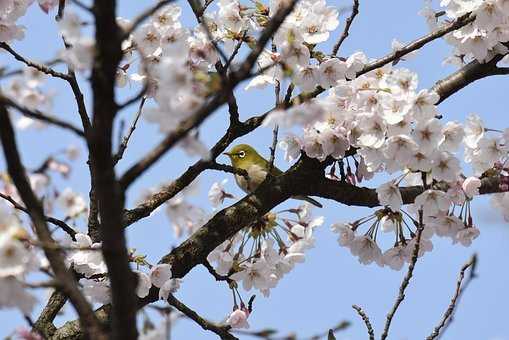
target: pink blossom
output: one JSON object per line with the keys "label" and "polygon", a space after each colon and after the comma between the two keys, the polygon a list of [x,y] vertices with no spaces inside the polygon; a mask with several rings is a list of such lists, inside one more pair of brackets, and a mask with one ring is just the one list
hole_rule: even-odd
{"label": "pink blossom", "polygon": [[227,324],[233,328],[249,328],[249,324],[248,324],[247,320],[249,316],[249,311],[248,311],[244,308],[240,309],[235,309],[228,317],[226,321],[226,325]]}
{"label": "pink blossom", "polygon": [[463,190],[465,193],[467,197],[471,198],[475,195],[479,195],[479,189],[481,185],[481,182],[479,178],[475,177],[469,177],[463,182],[462,186]]}

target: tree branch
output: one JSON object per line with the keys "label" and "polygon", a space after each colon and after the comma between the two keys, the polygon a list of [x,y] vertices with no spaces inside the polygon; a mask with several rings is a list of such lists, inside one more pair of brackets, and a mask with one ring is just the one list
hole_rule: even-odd
{"label": "tree branch", "polygon": [[5,105],[13,108],[20,112],[24,116],[37,120],[68,130],[82,138],[85,137],[84,131],[76,127],[70,123],[63,121],[56,117],[48,115],[38,110],[31,110],[16,103],[10,99],[0,94],[0,105]]}
{"label": "tree branch", "polygon": [[[453,22],[422,37],[417,39],[401,48],[378,59],[368,64],[360,71],[355,75],[358,77],[369,72],[393,62],[437,39],[474,21],[476,17],[469,14],[463,15],[465,16],[460,17]],[[301,94],[292,100],[292,102],[296,101],[300,103],[308,99],[313,98],[324,92],[326,90],[318,86],[313,92]]]}
{"label": "tree branch", "polygon": [[51,67],[31,61],[25,58],[14,50],[5,42],[0,42],[0,47],[9,53],[17,60],[25,64],[26,66],[34,68],[43,73],[59,78],[63,79],[67,81],[69,77],[65,74],[54,70]]}
{"label": "tree branch", "polygon": [[63,293],[56,289],[51,295],[46,305],[41,313],[39,317],[34,324],[33,329],[42,335],[46,338],[50,338],[55,332],[56,328],[53,324],[54,319],[63,307],[67,301],[67,297]]}
{"label": "tree branch", "polygon": [[453,94],[475,81],[493,75],[502,75],[507,74],[495,65],[505,56],[501,55],[497,55],[490,61],[486,63],[480,63],[475,60],[465,65],[455,72],[444,79],[437,82],[432,88],[432,90],[439,94],[440,98],[437,105]]}
{"label": "tree branch", "polygon": [[[44,216],[46,222],[52,223],[53,224],[59,227],[69,235],[70,235],[73,240],[74,240],[76,232],[73,228],[63,221],[52,217]],[[6,200],[12,204],[15,209],[22,211],[28,214],[29,213],[28,209],[23,206],[14,200],[11,196],[7,195],[4,194],[0,192],[0,197]]]}
{"label": "tree branch", "polygon": [[[33,192],[27,178],[18,153],[14,131],[7,111],[4,105],[0,105],[0,136],[7,165],[9,174],[17,188],[19,194],[28,210],[29,214],[34,225],[37,236],[41,242],[57,245],[53,239],[46,223],[43,209],[41,204]],[[89,304],[80,291],[73,275],[67,268],[59,251],[46,248],[43,249],[57,278],[62,285],[62,289],[69,298],[79,315],[84,330],[91,338],[98,339],[105,339],[102,329]]]}
{"label": "tree branch", "polygon": [[403,280],[399,289],[399,293],[395,302],[391,310],[387,315],[384,330],[381,336],[381,340],[385,340],[387,338],[390,326],[393,318],[398,308],[404,299],[405,297],[405,291],[413,275],[413,272],[418,259],[420,244],[422,233],[424,229],[422,209],[419,213],[419,226],[417,227],[416,240],[413,251],[411,260],[408,269],[407,273]]}
{"label": "tree branch", "polygon": [[95,30],[96,50],[91,78],[91,84],[93,95],[93,112],[92,127],[90,131],[89,150],[91,158],[92,172],[94,176],[93,189],[98,201],[100,220],[100,235],[103,246],[102,251],[107,268],[111,285],[112,307],[112,330],[110,338],[117,340],[133,340],[137,338],[136,316],[137,306],[135,291],[136,285],[136,275],[131,271],[125,235],[122,226],[122,215],[125,198],[116,178],[112,152],[112,146],[113,124],[118,108],[115,98],[115,81],[118,64],[122,58],[121,42],[122,33],[116,22],[116,1],[95,0],[93,10],[95,17]]}
{"label": "tree branch", "polygon": [[356,16],[358,15],[359,11],[359,0],[354,0],[353,2],[351,15],[350,16],[346,21],[345,27],[343,32],[337,43],[334,46],[331,54],[332,56],[336,56],[339,50],[339,49],[344,41],[349,35],[350,28]]}
{"label": "tree branch", "polygon": [[137,124],[142,112],[143,108],[144,105],[147,98],[143,97],[141,101],[138,109],[134,119],[126,136],[123,138],[121,143],[117,152],[114,156],[113,159],[114,164],[116,164],[121,160],[126,149],[129,141],[136,128]]}
{"label": "tree branch", "polygon": [[475,20],[475,16],[467,13],[454,21],[426,35],[383,57],[367,65],[361,72],[363,74],[388,64],[422,47],[428,43],[433,41],[470,23]]}
{"label": "tree branch", "polygon": [[167,302],[178,310],[185,315],[190,319],[194,321],[205,330],[211,331],[218,335],[221,339],[232,340],[239,340],[227,331],[231,328],[228,326],[220,326],[206,320],[200,316],[194,311],[185,305],[177,299],[170,293]]}
{"label": "tree branch", "polygon": [[[435,328],[431,335],[426,338],[428,340],[432,340],[438,338],[441,334],[441,330],[445,330],[447,326],[452,320],[454,311],[457,304],[462,294],[465,290],[472,279],[476,277],[475,271],[477,262],[477,257],[475,253],[469,260],[468,262],[463,265],[460,271],[456,285],[455,293],[450,303],[438,325]],[[462,285],[465,273],[468,268],[470,268],[470,274],[466,281],[464,285]]]}
{"label": "tree branch", "polygon": [[236,168],[232,166],[215,162],[211,162],[209,166],[208,165],[208,169],[222,171],[227,173],[236,174],[243,176],[247,178],[248,174],[246,170],[240,168]]}
{"label": "tree branch", "polygon": [[236,139],[247,134],[257,128],[261,124],[267,113],[254,117],[243,123],[230,127],[220,140],[214,145],[210,151],[211,155],[211,161],[200,160],[191,166],[179,177],[170,184],[164,187],[158,192],[153,194],[146,200],[134,208],[124,212],[123,226],[126,227],[149,215],[158,207],[173,197],[193,181],[204,171],[211,167],[214,167],[214,160]]}
{"label": "tree branch", "polygon": [[211,264],[210,264],[208,260],[204,260],[202,264],[216,280],[217,281],[226,281],[229,285],[235,282],[235,281],[228,276],[218,274]]}
{"label": "tree branch", "polygon": [[352,308],[355,309],[364,322],[366,326],[368,334],[370,340],[374,340],[375,338],[375,334],[368,316],[367,315],[362,309],[362,308],[356,305],[352,305]]}
{"label": "tree branch", "polygon": [[[8,69],[7,71],[5,67],[0,67],[0,79],[2,79],[10,77],[21,74],[23,73],[23,69],[16,69],[9,71]],[[56,58],[45,62],[41,63],[41,65],[45,65],[46,67],[50,67],[62,62],[62,60],[58,58]]]}

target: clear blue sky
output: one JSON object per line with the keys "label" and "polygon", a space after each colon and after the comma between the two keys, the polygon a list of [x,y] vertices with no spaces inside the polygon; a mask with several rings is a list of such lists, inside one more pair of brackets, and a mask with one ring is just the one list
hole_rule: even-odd
{"label": "clear blue sky", "polygon": [[[385,321],[385,315],[392,305],[405,270],[398,272],[375,266],[364,266],[336,243],[336,236],[329,231],[330,224],[339,221],[349,221],[366,214],[366,209],[341,206],[331,201],[322,200],[325,206],[320,212],[326,216],[326,224],[317,231],[316,248],[309,251],[305,263],[298,266],[273,289],[270,298],[257,297],[254,311],[249,320],[253,330],[271,328],[281,330],[283,335],[294,330],[301,338],[326,330],[341,320],[349,320],[353,324],[348,330],[337,334],[338,339],[366,339],[365,326],[350,306],[357,303],[369,314],[378,337]],[[509,236],[509,226],[484,198],[474,202],[474,218],[482,233],[470,248],[450,244],[448,240],[434,239],[434,250],[419,261],[404,301],[393,321],[390,339],[421,339],[428,335],[441,317],[451,298],[459,269],[472,253],[479,253],[478,277],[471,285],[461,301],[454,320],[443,339],[468,339],[509,340],[506,306],[509,302],[507,265]],[[355,21],[350,36],[339,53],[346,56],[360,49],[372,58],[380,57],[390,51],[393,37],[406,43],[429,32],[423,18],[417,15],[422,1],[361,1],[360,14]],[[468,113],[475,112],[481,115],[488,127],[507,127],[509,122],[506,102],[508,78],[491,78],[474,83],[439,106],[440,112],[448,119],[464,120]],[[225,284],[218,283],[201,268],[195,268],[185,279],[177,297],[208,319],[219,321],[232,309],[231,295]],[[182,240],[174,239],[170,224],[163,213],[158,213],[129,228],[129,245],[148,255],[152,264]],[[53,58],[59,42],[52,14],[46,17],[34,5],[22,22],[28,26],[27,38],[14,46],[26,56],[41,61]],[[38,165],[51,150],[57,150],[70,143],[79,143],[72,135],[52,128],[41,132],[22,132],[18,134],[24,159],[28,168]],[[453,72],[454,68],[441,66],[442,59],[452,51],[443,41],[436,41],[420,51],[418,57],[401,65],[417,72],[421,88],[431,87],[434,82]],[[176,178],[193,161],[177,150],[168,154],[129,190],[128,205],[132,207],[142,189]],[[125,157],[118,166],[119,174],[161,139],[155,127],[143,123],[133,136]],[[257,91],[246,93],[240,92],[238,97],[241,115],[245,118],[261,113],[273,105],[272,91]],[[50,86],[58,91],[55,100],[55,112],[65,119],[79,123],[70,91],[61,81],[50,81]],[[221,109],[203,124],[201,136],[211,146],[223,132],[227,122],[225,110]],[[216,339],[215,335],[205,332],[192,322],[184,320],[175,325],[173,339]],[[72,173],[70,184],[85,196],[88,192],[87,169],[83,157]],[[25,323],[17,312],[1,310],[0,315],[0,336],[6,336],[16,325]],[[221,180],[226,174],[210,172],[199,178],[203,192],[194,200],[210,211],[206,194],[213,181]],[[268,154],[271,130],[260,129],[242,139]],[[119,1],[121,16],[132,17],[139,9],[151,5],[152,1],[125,1]],[[0,53],[0,65],[15,65],[9,55]],[[188,25],[195,24],[187,8],[183,20]],[[288,167],[278,152],[276,160],[278,167]],[[328,1],[332,5],[349,6],[349,1]],[[130,122],[132,110],[127,110],[121,116]],[[229,188],[239,196],[230,179]],[[341,30],[346,17],[341,17]],[[187,2],[177,1],[185,7]],[[1,159],[0,168],[5,168]]]}

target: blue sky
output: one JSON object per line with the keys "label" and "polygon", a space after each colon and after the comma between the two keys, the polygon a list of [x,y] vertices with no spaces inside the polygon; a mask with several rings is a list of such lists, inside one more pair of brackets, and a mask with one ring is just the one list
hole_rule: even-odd
{"label": "blue sky", "polygon": [[[322,199],[325,208],[314,213],[325,215],[326,223],[317,230],[316,248],[309,251],[305,263],[298,266],[273,289],[270,298],[257,297],[254,311],[249,320],[253,330],[268,328],[279,329],[284,335],[294,330],[301,338],[326,330],[342,320],[351,320],[352,326],[345,331],[337,334],[338,339],[360,339],[366,337],[364,325],[350,305],[359,304],[369,314],[378,338],[383,327],[385,316],[392,305],[405,270],[397,272],[389,269],[362,265],[345,249],[337,245],[336,236],[329,231],[330,224],[339,221],[350,221],[367,214],[368,209],[347,207]],[[508,340],[509,334],[505,305],[509,304],[507,260],[508,255],[509,227],[489,204],[487,198],[474,201],[474,217],[482,235],[468,248],[452,244],[447,240],[434,238],[434,250],[419,261],[404,301],[393,321],[390,339],[417,339],[429,335],[450,301],[459,269],[475,251],[479,254],[478,275],[464,295],[451,326],[442,339],[469,339]],[[428,30],[423,18],[416,15],[422,5],[422,1],[361,1],[360,15],[356,18],[348,38],[339,52],[343,57],[362,49],[371,59],[382,56],[391,50],[391,42],[394,37],[405,43],[426,34]],[[488,128],[508,127],[506,97],[508,80],[501,77],[481,80],[458,93],[440,105],[439,109],[446,119],[463,121],[468,113],[475,112],[482,116]],[[177,297],[208,319],[221,321],[232,308],[231,295],[225,284],[216,282],[203,268],[197,267],[186,276]],[[147,254],[150,262],[154,263],[182,240],[174,238],[170,223],[161,211],[129,228],[129,246]],[[25,56],[41,61],[51,59],[60,45],[52,15],[46,16],[34,5],[22,21],[28,28],[26,40],[13,45]],[[51,150],[57,150],[71,143],[84,147],[73,135],[51,128],[40,132],[19,132],[19,136],[23,158],[29,168],[37,166]],[[452,49],[442,41],[436,41],[422,49],[416,58],[398,65],[418,72],[420,88],[427,88],[453,71],[453,67],[440,64]],[[143,189],[175,178],[196,160],[187,158],[180,150],[168,154],[131,187],[128,194],[128,206],[133,206]],[[162,138],[155,127],[143,122],[135,132],[125,156],[118,166],[119,174]],[[272,91],[255,91],[249,92],[239,91],[238,99],[242,119],[259,114],[274,105]],[[70,90],[61,81],[51,80],[48,86],[56,91],[54,111],[61,117],[79,124]],[[210,146],[223,134],[227,121],[227,113],[223,107],[201,127],[203,141]],[[184,320],[175,325],[173,339],[216,339],[214,334],[205,332],[192,322]],[[75,167],[69,184],[85,196],[88,192],[87,168],[83,156]],[[252,144],[268,156],[272,130],[261,128],[239,141]],[[211,184],[227,176],[222,173],[208,172],[199,178],[202,193],[193,200],[211,211],[206,195]],[[9,334],[16,325],[23,325],[24,321],[17,312],[0,310],[0,337]],[[125,1],[120,1],[120,15],[130,18],[140,9],[150,5],[152,1]],[[185,2],[178,1],[184,8],[184,22],[187,26],[195,24]],[[0,52],[0,65],[16,65],[8,55]],[[288,167],[279,151],[275,161],[282,170]],[[129,122],[135,107],[122,112],[121,118]],[[346,1],[328,1],[332,5],[340,7],[351,5]],[[231,177],[227,188],[241,198],[241,193],[233,186]],[[341,19],[341,30],[344,23],[344,15]],[[326,44],[325,51],[330,51],[330,46]],[[5,168],[1,158],[0,168]]]}

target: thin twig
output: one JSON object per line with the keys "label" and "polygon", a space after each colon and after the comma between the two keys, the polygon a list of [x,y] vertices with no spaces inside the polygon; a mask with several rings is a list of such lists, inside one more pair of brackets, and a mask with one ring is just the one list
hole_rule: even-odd
{"label": "thin twig", "polygon": [[381,340],[383,340],[387,338],[390,326],[393,318],[397,310],[402,302],[405,298],[405,291],[413,275],[413,273],[418,257],[420,246],[421,236],[424,228],[423,219],[423,214],[421,209],[419,212],[419,224],[417,228],[416,239],[416,243],[414,247],[411,260],[408,269],[407,273],[403,280],[399,289],[399,293],[394,304],[392,308],[386,317],[386,321],[383,332],[381,336]]}
{"label": "thin twig", "polygon": [[218,274],[212,266],[208,261],[209,260],[205,260],[202,264],[216,280],[217,281],[226,281],[229,285],[235,281],[228,276]]}
{"label": "thin twig", "polygon": [[228,332],[230,328],[229,326],[220,326],[206,320],[173,296],[170,293],[167,302],[189,318],[194,321],[205,330],[211,331],[218,335],[221,339],[234,340],[238,340],[237,338]]}
{"label": "thin twig", "polygon": [[422,37],[383,57],[367,65],[360,72],[360,74],[364,74],[394,61],[422,47],[428,43],[439,38],[468,24],[475,20],[475,15],[467,13],[454,21],[436,30],[429,34]]}
{"label": "thin twig", "polygon": [[58,9],[57,14],[55,18],[56,21],[60,21],[63,18],[65,9],[66,1],[67,0],[59,0]]}
{"label": "thin twig", "polygon": [[224,66],[225,69],[228,69],[231,64],[238,53],[247,34],[247,30],[243,32],[242,38],[238,41],[231,54]]}
{"label": "thin twig", "polygon": [[[76,231],[66,223],[63,221],[52,217],[46,216],[45,217],[46,221],[59,227],[68,234],[69,234],[74,241],[76,233]],[[15,209],[22,211],[28,214],[29,213],[28,209],[23,206],[19,203],[14,200],[11,196],[7,195],[4,194],[0,192],[0,198],[1,198],[7,201],[12,204]]]}
{"label": "thin twig", "polygon": [[0,42],[0,47],[9,53],[17,60],[25,64],[26,66],[34,68],[41,72],[61,79],[68,80],[68,76],[66,74],[56,71],[49,66],[34,62],[25,58],[14,50],[5,42]]}
{"label": "thin twig", "polygon": [[374,330],[373,329],[369,318],[362,308],[356,305],[352,305],[352,308],[355,309],[364,322],[366,326],[369,337],[370,340],[374,340],[375,338]]}
{"label": "thin twig", "polygon": [[[22,68],[9,71],[4,68],[0,68],[0,79],[2,79],[10,77],[21,74],[25,71]],[[41,63],[41,65],[45,65],[45,66],[49,67],[53,66],[62,62],[63,61],[59,58],[55,58],[48,61]]]}
{"label": "thin twig", "polygon": [[114,164],[116,164],[121,160],[126,149],[129,141],[136,128],[137,124],[142,112],[144,104],[145,104],[147,98],[143,97],[140,103],[139,107],[137,111],[134,119],[127,134],[123,139],[116,154],[113,156],[113,160]]}
{"label": "thin twig", "polygon": [[337,43],[334,46],[331,54],[332,56],[336,56],[339,50],[339,49],[343,43],[349,35],[350,28],[356,16],[358,15],[359,11],[359,0],[354,0],[353,2],[351,15],[350,16],[346,21],[345,27],[343,32]]}
{"label": "thin twig", "polygon": [[80,137],[85,137],[84,131],[75,126],[70,123],[63,121],[58,118],[44,113],[38,110],[32,110],[27,108],[20,105],[8,98],[0,95],[0,104],[8,106],[15,109],[25,116],[30,118],[44,122],[48,124],[56,126],[70,131]]}
{"label": "thin twig", "polygon": [[270,149],[270,153],[269,166],[268,173],[271,174],[274,167],[275,155],[278,139],[278,135],[279,127],[276,123],[273,130],[273,136],[272,145]]}
{"label": "thin twig", "polygon": [[73,3],[78,7],[90,13],[93,13],[93,9],[85,4],[79,0],[72,0]]}
{"label": "thin twig", "polygon": [[204,12],[201,5],[200,1],[194,0],[187,0],[198,22],[204,29],[208,39],[211,44],[212,44],[222,60],[226,63],[229,59],[224,52],[219,46],[215,40],[208,24],[207,19],[203,16]]}
{"label": "thin twig", "polygon": [[[268,174],[272,174],[272,171],[274,167],[275,155],[277,145],[279,128],[278,124],[275,124],[273,130],[273,136],[272,145],[270,148],[270,154]],[[276,79],[275,90],[274,88],[275,96],[275,107],[279,107],[280,103],[280,99],[281,85],[280,81]],[[276,46],[273,41],[272,46],[272,52],[276,54],[277,50]],[[267,177],[270,178],[270,176]]]}
{"label": "thin twig", "polygon": [[[475,271],[477,262],[477,257],[475,253],[469,260],[468,262],[463,265],[460,271],[456,285],[455,293],[450,303],[438,325],[434,329],[431,335],[426,338],[428,340],[432,340],[437,338],[442,335],[448,325],[452,322],[453,318],[453,314],[457,305],[462,294],[465,290],[472,279],[476,277]],[[464,285],[462,284],[465,274],[465,273],[468,268],[471,268],[470,273]],[[439,332],[443,329],[442,333]]]}

